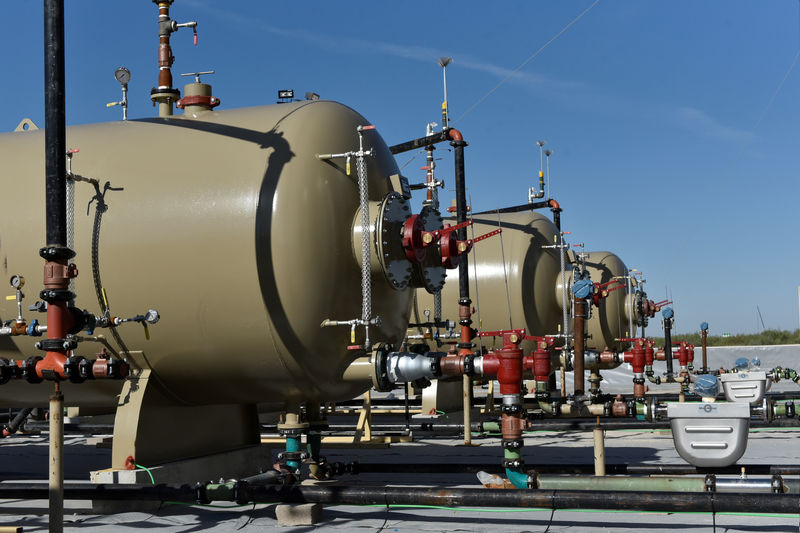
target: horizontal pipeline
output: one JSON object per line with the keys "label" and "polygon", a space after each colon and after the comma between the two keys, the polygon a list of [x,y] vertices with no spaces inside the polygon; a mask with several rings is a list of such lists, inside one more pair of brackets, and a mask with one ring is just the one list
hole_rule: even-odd
{"label": "horizontal pipeline", "polygon": [[416,139],[395,145],[389,147],[391,153],[395,155],[431,145],[450,140],[447,129],[445,129],[432,135]]}
{"label": "horizontal pipeline", "polygon": [[[231,483],[222,485],[106,485],[66,484],[64,488],[65,500],[122,500],[191,502],[204,501],[236,501],[240,503],[270,503],[274,502],[361,505],[432,505],[450,507],[476,506],[487,507],[564,509],[607,509],[674,512],[750,512],[792,514],[800,513],[800,494],[731,493],[677,493],[655,492],[552,490],[494,490],[478,488],[365,487],[353,486],[250,486],[245,483]],[[40,500],[48,498],[49,489],[45,484],[3,483],[0,487],[0,499]]]}
{"label": "horizontal pipeline", "polygon": [[[700,474],[727,475],[740,475],[743,470],[749,475],[767,475],[796,476],[800,475],[800,465],[737,464],[725,467],[696,467],[689,465],[621,464],[606,464],[606,475],[696,475]],[[354,462],[349,470],[355,474],[382,473],[432,473],[441,474],[476,473],[482,471],[498,474],[505,472],[500,464],[492,463],[432,463],[370,463]],[[593,474],[595,470],[594,464],[525,464],[525,470],[543,473],[580,474]]]}

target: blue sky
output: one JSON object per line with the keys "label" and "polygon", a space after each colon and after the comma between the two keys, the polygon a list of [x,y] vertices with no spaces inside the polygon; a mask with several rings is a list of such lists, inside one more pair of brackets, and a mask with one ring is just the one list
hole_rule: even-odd
{"label": "blue sky", "polygon": [[[466,154],[468,189],[476,211],[523,203],[539,169],[538,138],[551,148],[552,195],[562,204],[564,229],[590,250],[610,250],[646,275],[648,293],[658,301],[669,291],[675,301],[677,331],[690,332],[707,320],[713,333],[757,331],[757,305],[768,328],[798,328],[800,169],[800,66],[788,73],[800,51],[800,8],[797,0],[754,1],[671,1],[611,0],[482,2],[292,2],[177,0],[171,10],[175,20],[198,20],[199,44],[193,47],[190,30],[173,35],[174,73],[216,69],[209,78],[224,109],[273,103],[278,89],[293,88],[299,96],[310,90],[353,107],[375,124],[390,145],[424,134],[427,122],[439,122],[442,87],[438,56],[454,57],[448,71],[451,116],[470,144]],[[120,119],[119,108],[106,109],[105,103],[120,98],[112,71],[121,64],[132,70],[130,118],[153,115],[148,94],[156,79],[156,6],[147,0],[107,2],[68,0],[66,33],[68,125]],[[43,126],[41,1],[6,4],[0,26],[4,49],[0,127],[10,132],[24,116]],[[591,9],[514,76],[464,116],[471,107],[582,12]],[[441,149],[440,176],[452,185],[451,157]],[[423,177],[420,156],[403,169],[412,180]]]}

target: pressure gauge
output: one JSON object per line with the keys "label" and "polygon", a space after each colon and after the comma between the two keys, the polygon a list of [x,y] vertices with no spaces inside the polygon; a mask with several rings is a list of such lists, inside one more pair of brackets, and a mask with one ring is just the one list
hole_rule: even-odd
{"label": "pressure gauge", "polygon": [[124,67],[120,67],[115,70],[114,74],[115,78],[119,83],[123,85],[127,85],[130,79],[131,75],[130,71]]}
{"label": "pressure gauge", "polygon": [[20,289],[24,286],[25,282],[24,277],[17,275],[15,275],[10,278],[10,282],[11,286],[15,289]]}

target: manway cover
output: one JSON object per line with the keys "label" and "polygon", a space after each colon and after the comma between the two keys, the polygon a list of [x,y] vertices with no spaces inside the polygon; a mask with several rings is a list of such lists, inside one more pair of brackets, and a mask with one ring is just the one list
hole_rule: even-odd
{"label": "manway cover", "polygon": [[750,403],[738,402],[688,402],[684,403],[669,403],[666,408],[670,419],[674,444],[681,457],[692,465],[703,467],[720,467],[734,464],[743,454],[747,445],[750,415]]}

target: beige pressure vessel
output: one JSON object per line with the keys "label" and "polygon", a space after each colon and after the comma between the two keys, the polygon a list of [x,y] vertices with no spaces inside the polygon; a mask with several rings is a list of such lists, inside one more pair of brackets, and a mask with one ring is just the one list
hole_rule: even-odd
{"label": "beige pressure vessel", "polygon": [[[361,318],[361,273],[354,249],[360,250],[359,198],[355,158],[320,160],[317,155],[359,150],[357,127],[369,122],[347,106],[327,101],[304,102],[225,111],[204,111],[167,118],[153,118],[67,128],[67,147],[79,149],[72,162],[72,172],[123,190],[107,190],[99,241],[100,276],[114,316],[130,317],[154,308],[160,312],[161,322],[150,327],[151,339],[146,341],[142,327],[134,323],[117,327],[134,366],[151,369],[151,375],[177,405],[275,403],[352,398],[369,387],[369,383],[344,382],[340,377],[357,353],[346,348],[351,343],[349,327],[320,327],[323,321]],[[0,134],[0,156],[3,193],[0,197],[0,266],[4,280],[15,274],[26,276],[24,308],[33,303],[42,287],[43,260],[36,253],[44,243],[44,130]],[[100,314],[91,272],[91,248],[94,206],[86,210],[96,191],[87,183],[75,184],[74,218],[77,306]],[[413,290],[396,287],[380,269],[372,269],[373,316],[380,316],[382,326],[371,328],[371,340],[398,343],[406,332]],[[364,131],[365,148],[374,150],[367,160],[369,195],[374,207],[397,187],[397,165],[377,131]],[[0,386],[0,403],[14,406],[44,404],[53,387],[16,382]],[[119,390],[120,383],[89,382],[65,387],[68,404],[108,404],[108,391]],[[30,336],[0,337],[0,357],[17,360],[40,354]],[[17,317],[16,303],[0,300],[0,317],[4,321]],[[75,352],[88,357],[99,351],[100,345],[84,341]],[[357,329],[356,344],[364,341],[363,327]],[[27,321],[45,316],[25,311]],[[108,330],[98,330],[118,349]]]}
{"label": "beige pressure vessel", "polygon": [[[469,263],[470,296],[477,313],[473,315],[473,327],[485,331],[525,328],[529,335],[553,335],[559,333],[563,323],[560,261],[557,248],[544,248],[555,244],[558,231],[554,224],[544,215],[531,211],[513,213],[475,215],[473,227],[475,237],[502,227],[501,234],[479,242],[470,254]],[[629,329],[627,295],[624,288],[612,292],[592,310],[592,318],[587,321],[587,348],[603,349],[607,347],[613,349],[622,346],[613,339],[623,337]],[[590,252],[585,255],[585,263],[593,281],[601,284],[627,274],[627,268],[617,256],[609,252]],[[443,318],[457,321],[459,292],[458,273],[457,269],[450,272],[442,293]],[[424,310],[433,311],[433,296],[419,289],[411,322],[425,322]],[[566,261],[567,306],[571,310],[571,286],[576,255],[569,252]],[[491,346],[493,341],[484,339],[478,342]],[[572,332],[571,311],[567,326]],[[533,344],[525,343],[524,347],[529,350]]]}

